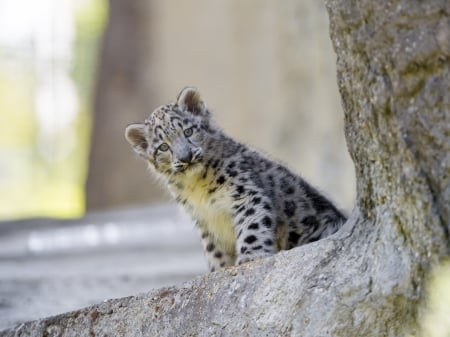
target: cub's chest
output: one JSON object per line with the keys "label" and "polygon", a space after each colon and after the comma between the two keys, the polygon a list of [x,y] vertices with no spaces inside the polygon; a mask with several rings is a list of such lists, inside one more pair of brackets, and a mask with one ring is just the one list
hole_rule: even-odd
{"label": "cub's chest", "polygon": [[174,194],[182,203],[184,207],[199,224],[202,228],[207,230],[215,238],[216,242],[221,244],[225,250],[234,250],[235,244],[234,224],[232,214],[232,202],[231,193],[227,186],[223,186],[217,187],[212,184],[211,179],[190,175],[192,176],[185,176],[183,180],[180,180],[173,190]]}

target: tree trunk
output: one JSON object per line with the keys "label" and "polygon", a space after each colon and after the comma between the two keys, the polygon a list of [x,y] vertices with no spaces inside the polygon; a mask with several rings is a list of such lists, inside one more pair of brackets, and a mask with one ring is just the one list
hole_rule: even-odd
{"label": "tree trunk", "polygon": [[342,230],[332,237],[249,264],[204,276],[182,286],[159,290],[144,296],[115,300],[70,314],[27,324],[2,336],[18,336],[59,335],[165,336],[398,336],[417,333],[418,308],[424,294],[424,280],[431,267],[449,253],[450,201],[450,120],[450,32],[448,0],[415,1],[327,0],[332,39],[337,56],[339,86],[345,111],[345,129],[349,150],[356,167],[358,200],[350,218]]}
{"label": "tree trunk", "polygon": [[[153,90],[151,77],[149,71],[151,63],[151,50],[150,46],[151,34],[151,1],[130,0],[126,1],[112,0],[109,4],[109,22],[103,40],[99,64],[100,68],[97,82],[94,112],[94,122],[88,176],[86,188],[88,210],[112,207],[125,204],[142,203],[155,199],[159,199],[162,192],[155,184],[151,185],[149,175],[143,167],[141,162],[131,152],[128,145],[123,136],[126,125],[134,121],[141,121],[147,116],[149,107],[154,105],[151,101]],[[155,191],[150,191],[141,187],[146,181]]]}

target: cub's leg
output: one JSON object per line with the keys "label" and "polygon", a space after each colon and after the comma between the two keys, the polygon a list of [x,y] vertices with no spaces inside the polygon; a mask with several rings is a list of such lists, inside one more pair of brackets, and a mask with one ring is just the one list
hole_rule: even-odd
{"label": "cub's leg", "polygon": [[276,224],[271,205],[269,199],[262,196],[254,195],[245,197],[243,202],[236,202],[234,219],[235,217],[236,245],[236,256],[237,254],[236,264],[240,264],[257,259],[275,254],[277,250],[276,246],[275,229]]}
{"label": "cub's leg", "polygon": [[211,233],[206,230],[204,226],[199,226],[200,230],[203,249],[207,258],[209,269],[212,272],[216,271],[222,268],[234,265],[236,259],[235,255],[228,252],[217,242]]}

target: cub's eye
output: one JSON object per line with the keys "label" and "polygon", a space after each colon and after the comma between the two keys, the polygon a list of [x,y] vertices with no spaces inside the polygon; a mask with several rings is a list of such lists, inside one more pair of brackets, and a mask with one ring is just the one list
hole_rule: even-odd
{"label": "cub's eye", "polygon": [[169,150],[169,145],[166,143],[162,143],[158,148],[159,151],[165,152]]}
{"label": "cub's eye", "polygon": [[187,138],[188,137],[192,136],[193,132],[193,128],[192,127],[184,130],[184,134]]}

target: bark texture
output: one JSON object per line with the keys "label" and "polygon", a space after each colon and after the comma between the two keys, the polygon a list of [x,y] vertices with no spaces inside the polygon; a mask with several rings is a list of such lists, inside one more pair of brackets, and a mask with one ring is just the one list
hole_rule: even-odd
{"label": "bark texture", "polygon": [[414,1],[330,0],[326,3],[330,17],[332,41],[337,54],[338,80],[344,106],[348,147],[356,168],[358,200],[350,218],[342,230],[333,237],[259,261],[201,277],[179,287],[163,289],[146,295],[110,301],[93,307],[57,317],[26,324],[14,330],[4,332],[1,336],[274,336],[399,336],[417,333],[418,308],[423,296],[425,276],[432,266],[449,253],[450,197],[449,179],[450,175],[450,29],[448,0]]}

